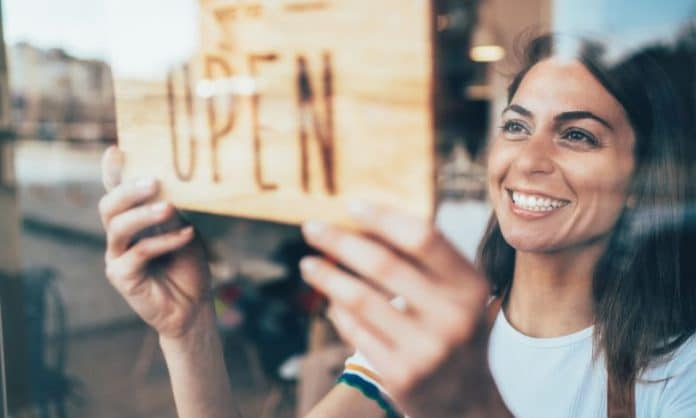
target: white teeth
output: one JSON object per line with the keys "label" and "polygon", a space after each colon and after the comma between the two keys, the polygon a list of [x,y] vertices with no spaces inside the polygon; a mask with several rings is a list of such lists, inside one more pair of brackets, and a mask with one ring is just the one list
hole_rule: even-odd
{"label": "white teeth", "polygon": [[548,211],[565,206],[568,202],[561,201],[539,196],[527,195],[516,191],[512,193],[512,198],[515,205],[524,208],[524,209],[537,212]]}

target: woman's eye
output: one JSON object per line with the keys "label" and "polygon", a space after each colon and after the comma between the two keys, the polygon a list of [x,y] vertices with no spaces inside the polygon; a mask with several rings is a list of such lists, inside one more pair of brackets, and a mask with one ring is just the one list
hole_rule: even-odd
{"label": "woman's eye", "polygon": [[599,142],[594,136],[582,130],[576,129],[571,129],[563,133],[562,138],[571,142],[576,143],[583,143],[592,146],[598,146]]}
{"label": "woman's eye", "polygon": [[501,127],[501,129],[503,132],[512,136],[518,136],[528,134],[528,130],[524,125],[519,122],[515,121],[505,121]]}

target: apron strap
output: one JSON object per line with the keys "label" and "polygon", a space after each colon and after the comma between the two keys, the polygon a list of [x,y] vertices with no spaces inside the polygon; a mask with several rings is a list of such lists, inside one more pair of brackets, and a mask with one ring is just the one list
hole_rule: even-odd
{"label": "apron strap", "polygon": [[489,332],[491,331],[498,315],[502,308],[502,304],[503,298],[501,297],[497,297],[491,300],[487,308],[485,322],[486,320],[486,325]]}

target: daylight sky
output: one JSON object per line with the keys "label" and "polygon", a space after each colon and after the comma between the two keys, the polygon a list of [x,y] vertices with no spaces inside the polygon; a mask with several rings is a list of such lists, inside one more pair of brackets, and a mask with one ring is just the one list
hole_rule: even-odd
{"label": "daylight sky", "polygon": [[562,0],[555,0],[553,10],[554,30],[560,32],[569,31],[586,35],[600,35],[601,39],[607,40],[610,51],[619,53],[629,51],[636,47],[659,40],[663,41],[670,40],[676,33],[689,19],[696,20],[696,0]]}
{"label": "daylight sky", "polygon": [[5,37],[7,42],[11,44],[24,40],[41,47],[53,47],[60,46],[74,54],[83,57],[104,57],[107,49],[107,41],[104,21],[105,17],[104,6],[101,0],[2,0]]}
{"label": "daylight sky", "polygon": [[196,30],[195,0],[2,0],[4,27],[6,43],[12,44],[21,41],[27,41],[34,45],[44,48],[59,47],[78,57],[106,59],[117,58],[118,63],[126,63],[135,71],[146,72],[170,63],[187,55],[195,42]]}
{"label": "daylight sky", "polygon": [[[132,66],[142,65],[141,71],[147,71],[147,62],[154,66],[174,60],[195,42],[192,38],[195,31],[195,5],[198,0],[2,0],[6,39],[10,44],[24,40],[41,47],[62,47],[74,55],[86,58],[107,58],[111,55],[117,57],[119,61],[130,61]],[[572,29],[609,30],[637,39],[651,33],[664,32],[675,28],[675,22],[683,21],[686,16],[696,17],[696,0],[672,0],[666,1],[640,0],[555,0],[556,30],[564,30],[569,25],[579,27]]]}

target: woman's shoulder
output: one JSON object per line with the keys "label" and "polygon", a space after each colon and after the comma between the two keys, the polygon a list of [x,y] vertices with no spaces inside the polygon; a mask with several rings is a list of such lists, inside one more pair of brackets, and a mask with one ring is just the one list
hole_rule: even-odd
{"label": "woman's shoulder", "polygon": [[654,361],[653,365],[646,370],[643,377],[646,380],[657,380],[678,378],[681,376],[688,378],[692,381],[696,381],[696,334],[693,334],[680,345],[670,353],[661,358]]}
{"label": "woman's shoulder", "polygon": [[654,411],[656,414],[646,416],[691,417],[696,416],[696,372],[696,335],[693,335],[671,353],[658,361],[644,373],[638,383],[638,393],[637,400],[643,400],[642,404],[636,407],[648,411]]}

